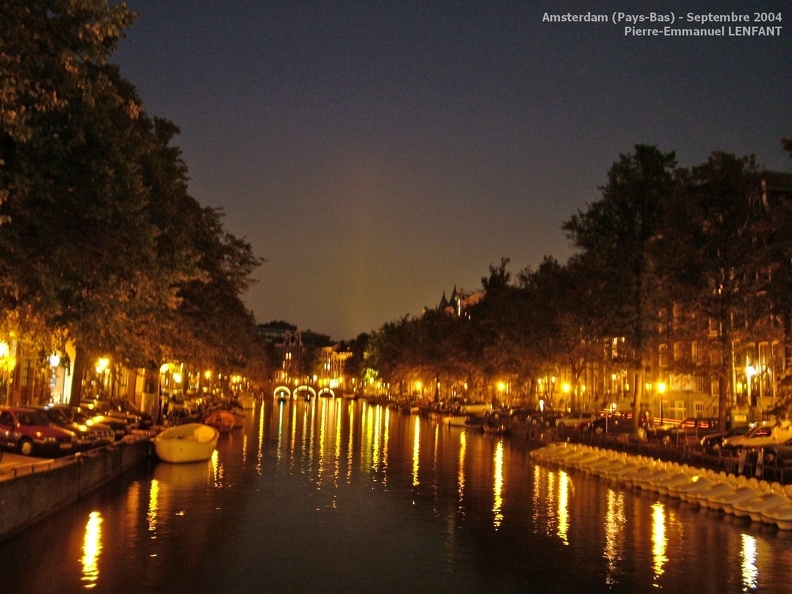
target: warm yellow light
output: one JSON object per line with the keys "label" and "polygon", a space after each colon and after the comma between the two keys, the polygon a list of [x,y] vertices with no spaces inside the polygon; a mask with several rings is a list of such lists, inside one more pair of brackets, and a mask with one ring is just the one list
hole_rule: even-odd
{"label": "warm yellow light", "polygon": [[563,392],[565,393],[569,393],[571,390],[571,386],[570,384],[565,382],[562,387]]}
{"label": "warm yellow light", "polygon": [[416,390],[421,390],[422,386],[422,382],[416,380],[415,385]]}
{"label": "warm yellow light", "polygon": [[663,393],[665,393],[667,385],[663,382],[661,382],[657,384],[657,388],[658,392]]}
{"label": "warm yellow light", "polygon": [[211,370],[207,370],[204,374],[205,379],[211,379],[212,375],[212,371]]}
{"label": "warm yellow light", "polygon": [[166,364],[162,364],[160,368],[160,372],[163,374],[167,373],[169,370],[170,369],[169,364],[165,363]]}
{"label": "warm yellow light", "polygon": [[97,362],[95,368],[98,375],[106,371],[109,365],[109,358],[100,358]]}
{"label": "warm yellow light", "polygon": [[49,358],[49,362],[50,366],[54,367],[58,367],[60,364],[60,357],[57,353],[53,353]]}
{"label": "warm yellow light", "polygon": [[10,348],[7,342],[3,341],[0,341],[0,357],[8,357],[10,354]]}
{"label": "warm yellow light", "polygon": [[498,390],[501,392],[505,390],[505,386],[506,387],[504,382],[499,382],[498,385]]}
{"label": "warm yellow light", "polygon": [[182,374],[179,372],[174,372],[172,377],[175,383],[181,383],[182,379]]}
{"label": "warm yellow light", "polygon": [[746,377],[750,380],[756,373],[756,371],[754,367],[750,365],[749,364],[746,368]]}

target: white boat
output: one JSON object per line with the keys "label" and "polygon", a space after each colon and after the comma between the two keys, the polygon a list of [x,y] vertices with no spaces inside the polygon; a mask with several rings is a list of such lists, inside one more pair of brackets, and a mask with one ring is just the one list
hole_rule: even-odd
{"label": "white boat", "polygon": [[756,522],[763,522],[763,513],[774,508],[779,508],[783,505],[789,503],[789,499],[780,493],[772,491],[766,491],[750,500],[733,505],[734,515],[738,517],[749,517]]}
{"label": "white boat", "polygon": [[451,426],[464,427],[466,421],[468,417],[465,415],[447,415],[441,419],[442,424]]}
{"label": "white boat", "polygon": [[173,427],[162,432],[152,440],[158,457],[165,462],[178,463],[194,462],[208,460],[212,456],[219,437],[219,432],[213,427],[199,423],[188,423]]}

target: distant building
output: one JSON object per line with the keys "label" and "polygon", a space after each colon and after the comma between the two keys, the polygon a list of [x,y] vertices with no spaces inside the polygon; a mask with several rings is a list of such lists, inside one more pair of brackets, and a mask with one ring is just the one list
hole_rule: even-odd
{"label": "distant building", "polygon": [[481,290],[470,292],[466,292],[462,289],[457,289],[455,284],[450,298],[446,298],[445,290],[436,310],[442,311],[462,317],[469,317],[469,309],[481,300],[485,296],[485,291]]}

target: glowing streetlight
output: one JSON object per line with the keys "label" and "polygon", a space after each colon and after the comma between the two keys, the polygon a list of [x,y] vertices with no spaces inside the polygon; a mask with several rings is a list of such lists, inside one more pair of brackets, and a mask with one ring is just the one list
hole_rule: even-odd
{"label": "glowing streetlight", "polygon": [[753,406],[752,399],[752,379],[756,374],[755,368],[751,365],[747,365],[745,371],[746,376],[747,380],[747,390],[748,402],[749,406]]}

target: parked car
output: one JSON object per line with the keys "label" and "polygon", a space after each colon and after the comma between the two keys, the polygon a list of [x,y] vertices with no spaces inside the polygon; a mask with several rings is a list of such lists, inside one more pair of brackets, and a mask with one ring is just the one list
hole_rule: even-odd
{"label": "parked car", "polygon": [[[147,420],[140,411],[127,410],[127,406],[121,403],[125,401],[113,400],[94,399],[81,401],[80,408],[91,410],[106,417],[112,417],[122,419],[126,422],[129,431],[140,428],[146,428],[150,427],[152,422],[149,414]],[[141,423],[146,424],[148,426],[141,426]]]}
{"label": "parked car", "polygon": [[132,428],[131,424],[132,420],[116,416],[109,416],[90,409],[85,409],[81,406],[75,409],[76,413],[84,418],[84,422],[89,425],[93,425],[97,424],[111,428],[114,434],[114,440],[119,440],[131,432]]}
{"label": "parked car", "polygon": [[75,450],[77,443],[77,438],[74,433],[66,429],[52,425],[46,415],[39,411],[33,409],[21,407],[0,407],[0,446],[11,448],[23,455],[30,455],[34,454],[48,456],[71,453]]}
{"label": "parked car", "polygon": [[[610,433],[618,433],[627,434],[635,432],[634,417],[632,411],[605,411],[596,420],[592,422],[589,429],[597,434]],[[648,419],[645,415],[639,422],[639,434],[645,430]]]}
{"label": "parked car", "polygon": [[128,400],[111,400],[109,403],[111,407],[109,411],[111,415],[115,411],[120,413],[137,417],[137,428],[146,430],[149,429],[153,426],[153,419],[150,414],[142,410],[135,404]]}
{"label": "parked car", "polygon": [[115,428],[110,425],[95,421],[78,408],[60,404],[51,404],[47,408],[55,409],[72,424],[82,427],[86,427],[93,433],[94,439],[94,447],[99,446],[106,445],[115,441]]}
{"label": "parked car", "polygon": [[762,446],[760,451],[762,463],[767,466],[792,467],[792,438],[785,441],[775,444]]}
{"label": "parked car", "polygon": [[98,432],[85,425],[71,422],[60,410],[53,407],[38,406],[34,408],[45,415],[51,424],[68,430],[74,433],[76,438],[75,451],[85,451],[95,446],[99,436]]}
{"label": "parked car", "polygon": [[560,416],[556,421],[556,426],[560,428],[568,428],[581,430],[585,426],[589,425],[597,419],[597,414],[593,411],[576,411]]}
{"label": "parked car", "polygon": [[742,447],[746,440],[756,437],[765,437],[772,434],[773,423],[768,421],[762,421],[753,426],[748,432],[742,435],[737,435],[722,439],[721,447],[724,452],[736,454]]}
{"label": "parked car", "polygon": [[702,447],[709,450],[718,450],[722,447],[724,440],[744,435],[753,428],[754,424],[747,424],[734,427],[728,431],[704,436],[701,440]]}
{"label": "parked car", "polygon": [[651,441],[659,441],[668,445],[695,445],[699,444],[704,436],[711,435],[718,432],[719,422],[718,418],[695,418],[691,417],[683,420],[677,423],[670,423],[646,428],[646,433],[647,439]]}

